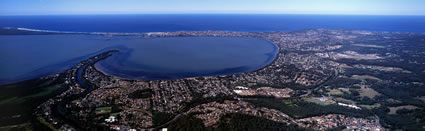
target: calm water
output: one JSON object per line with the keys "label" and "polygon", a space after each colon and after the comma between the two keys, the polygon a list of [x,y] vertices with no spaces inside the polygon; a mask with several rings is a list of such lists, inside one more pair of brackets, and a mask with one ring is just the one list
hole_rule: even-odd
{"label": "calm water", "polygon": [[0,16],[0,27],[18,27],[38,29],[62,31],[91,32],[154,32],[177,31],[194,31],[213,30],[236,31],[292,31],[315,28],[346,29],[377,31],[417,32],[425,32],[425,16],[354,16],[332,15],[214,15],[210,15],[81,15],[59,16]]}
{"label": "calm water", "polygon": [[115,45],[117,45],[101,37],[96,36],[68,35],[16,35],[14,36],[0,36],[0,84],[14,82],[21,80],[30,79],[51,74],[68,69],[78,62],[96,54],[106,47]]}
{"label": "calm water", "polygon": [[95,65],[106,73],[129,79],[173,79],[187,77],[209,75],[219,75],[251,71],[262,67],[268,64],[273,60],[277,53],[277,47],[273,44],[264,40],[252,38],[240,38],[186,37],[156,38],[120,37],[108,37],[89,35],[17,35],[13,36],[0,36],[0,76],[0,83],[4,84],[27,79],[35,78],[66,70],[80,61],[85,59],[107,49],[119,49],[121,52]]}
{"label": "calm water", "polygon": [[219,75],[251,71],[262,67],[273,61],[277,53],[277,48],[274,44],[264,40],[252,38],[239,38],[195,37],[174,37],[172,38],[162,38],[140,39],[127,40],[125,46],[129,49],[124,49],[118,54],[96,64],[97,67],[107,73],[112,75],[130,79],[174,79],[187,77],[211,75]]}
{"label": "calm water", "polygon": [[[0,36],[0,84],[13,82],[40,77],[67,69],[78,62],[107,49],[120,49],[122,52],[95,65],[107,73],[130,79],[170,79],[193,76],[226,74],[254,70],[263,66],[272,60],[275,49],[270,43],[258,39],[240,38],[175,38],[145,39],[130,37],[110,37],[75,35],[42,35],[23,36],[16,35],[12,36]],[[155,32],[178,31],[201,31],[210,30],[233,31],[293,31],[316,28],[345,29],[376,31],[419,32],[425,32],[425,16],[349,16],[327,15],[70,15],[66,16],[0,16],[0,27],[15,27],[59,31],[88,32]]]}

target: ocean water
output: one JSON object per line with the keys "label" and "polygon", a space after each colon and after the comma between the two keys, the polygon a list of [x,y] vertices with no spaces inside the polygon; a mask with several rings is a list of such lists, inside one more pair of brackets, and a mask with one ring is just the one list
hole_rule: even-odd
{"label": "ocean water", "polygon": [[47,16],[0,16],[0,27],[16,27],[60,31],[89,32],[157,32],[180,31],[200,31],[209,30],[232,31],[246,31],[257,32],[280,31],[293,31],[318,28],[341,29],[361,30],[374,31],[409,32],[425,32],[425,16],[367,16],[345,15],[226,15],[210,14],[206,15],[196,14],[189,14],[185,15],[181,14],[169,15],[87,15]]}
{"label": "ocean water", "polygon": [[[131,79],[172,79],[186,77],[208,75],[216,75],[250,71],[260,68],[268,63],[276,50],[267,42],[261,40],[228,38],[173,38],[147,39],[128,37],[107,37],[90,35],[0,35],[0,84],[15,82],[44,76],[65,70],[82,60],[108,49],[119,49],[123,51],[95,65],[109,74]],[[405,32],[425,32],[425,16],[353,16],[331,15],[216,15],[212,14],[204,15],[179,15],[70,15],[62,16],[58,15],[50,16],[0,16],[0,28],[9,27],[70,32],[104,32],[129,33],[188,31],[202,31],[209,30],[251,32],[292,31],[321,28],[378,31]]]}
{"label": "ocean water", "polygon": [[278,49],[273,43],[265,40],[254,38],[212,37],[176,37],[154,38],[144,38],[133,36],[113,36],[113,37],[93,35],[6,35],[0,37],[0,85],[48,75],[63,71],[71,67],[80,61],[104,51],[111,49],[119,49],[120,53],[115,53],[110,57],[96,64],[96,67],[109,74],[129,79],[141,79],[145,80],[160,79],[175,79],[189,77],[212,75],[221,75],[251,71],[262,67],[272,62],[276,56]]}

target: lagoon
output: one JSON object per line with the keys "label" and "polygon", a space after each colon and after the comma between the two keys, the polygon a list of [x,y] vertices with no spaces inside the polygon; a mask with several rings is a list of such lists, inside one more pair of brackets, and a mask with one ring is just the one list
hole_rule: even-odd
{"label": "lagoon", "polygon": [[0,36],[0,84],[5,84],[39,77],[63,71],[73,66],[82,60],[86,59],[99,53],[111,49],[117,49],[121,51],[114,54],[110,57],[96,64],[95,67],[108,74],[128,79],[146,80],[169,79],[176,79],[190,77],[216,75],[222,75],[252,71],[263,67],[272,62],[276,56],[278,49],[275,45],[268,41],[255,38],[211,37],[176,37],[154,38],[143,38],[135,36],[112,36],[114,37],[91,35],[11,35],[9,36]]}

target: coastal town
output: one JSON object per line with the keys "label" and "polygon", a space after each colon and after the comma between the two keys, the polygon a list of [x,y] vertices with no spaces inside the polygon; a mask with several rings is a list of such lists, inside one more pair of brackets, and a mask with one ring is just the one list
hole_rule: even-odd
{"label": "coastal town", "polygon": [[425,0],[0,0],[0,131],[425,131]]}
{"label": "coastal town", "polygon": [[[398,86],[415,85],[423,88],[424,83],[416,78],[425,73],[416,71],[406,66],[392,66],[388,63],[404,62],[409,61],[416,66],[425,65],[425,60],[419,58],[423,50],[416,51],[417,58],[400,58],[400,53],[393,50],[404,43],[401,41],[390,48],[382,48],[379,42],[367,45],[357,43],[363,43],[367,40],[372,41],[387,41],[403,40],[407,37],[417,37],[416,41],[423,41],[423,35],[404,33],[381,33],[361,31],[317,29],[294,32],[234,32],[212,31],[188,32],[168,32],[137,34],[128,34],[145,38],[164,37],[250,37],[262,39],[272,42],[279,48],[278,55],[272,63],[256,71],[216,76],[206,76],[169,80],[129,80],[106,74],[96,67],[96,63],[120,51],[110,50],[92,57],[61,73],[51,75],[42,79],[57,79],[66,84],[67,90],[52,98],[37,107],[35,114],[40,122],[51,129],[72,130],[90,130],[94,129],[109,130],[172,130],[178,127],[184,127],[180,121],[192,121],[201,127],[217,129],[226,125],[227,115],[234,114],[258,118],[281,124],[282,128],[289,128],[323,130],[339,129],[344,130],[371,130],[378,131],[396,128],[388,122],[391,118],[385,117],[389,114],[380,114],[376,112],[389,112],[382,110],[392,109],[397,113],[407,115],[416,115],[423,111],[423,102],[419,96],[411,99],[385,94],[384,88],[378,88],[373,85]],[[395,107],[402,106],[406,100],[415,100],[406,104],[416,107],[407,109]],[[383,75],[391,73],[405,76],[405,80]],[[94,35],[109,37],[121,37],[114,34],[98,33]],[[374,70],[370,75],[361,70]],[[417,118],[418,125],[422,124],[423,118]],[[369,62],[372,60],[377,61],[384,64]],[[370,52],[363,48],[372,48]]]}

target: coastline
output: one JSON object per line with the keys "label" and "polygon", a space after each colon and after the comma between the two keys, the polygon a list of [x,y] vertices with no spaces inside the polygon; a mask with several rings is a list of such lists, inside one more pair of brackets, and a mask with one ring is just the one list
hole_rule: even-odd
{"label": "coastline", "polygon": [[[97,88],[91,92],[83,99],[75,99],[76,103],[70,103],[71,107],[64,109],[68,111],[87,112],[82,116],[71,115],[66,117],[77,121],[84,120],[98,108],[120,106],[119,110],[109,111],[108,115],[119,113],[121,128],[125,129],[133,127],[140,129],[148,129],[157,125],[164,126],[159,123],[153,125],[151,118],[158,117],[150,114],[166,112],[175,117],[170,121],[165,121],[165,127],[171,127],[178,122],[177,118],[182,119],[193,110],[202,112],[201,117],[202,122],[215,121],[223,115],[220,109],[214,109],[212,114],[200,107],[207,105],[214,107],[228,107],[224,111],[248,113],[240,110],[248,108],[279,114],[293,120],[288,123],[296,123],[304,127],[298,120],[307,120],[328,114],[329,120],[337,120],[338,116],[331,113],[347,116],[351,119],[366,122],[372,127],[382,128],[377,120],[390,121],[384,114],[376,114],[362,105],[357,105],[362,109],[352,109],[335,104],[322,105],[307,101],[309,99],[316,99],[318,93],[328,93],[328,87],[332,86],[331,90],[339,90],[338,83],[343,83],[347,80],[358,82],[351,77],[354,69],[350,68],[349,72],[339,72],[346,68],[348,63],[367,64],[380,64],[378,63],[359,63],[369,61],[358,61],[347,59],[334,59],[333,56],[343,56],[348,50],[357,54],[367,54],[367,50],[371,47],[363,47],[353,48],[353,43],[372,37],[378,39],[373,45],[379,45],[399,40],[387,39],[393,37],[405,40],[403,44],[412,44],[406,40],[423,41],[423,36],[414,32],[415,39],[411,39],[411,34],[363,32],[347,30],[334,30],[318,29],[292,33],[278,32],[267,33],[239,32],[174,32],[150,34],[149,37],[183,37],[187,36],[236,37],[249,37],[265,39],[278,47],[278,51],[272,62],[258,70],[222,76],[205,76],[171,80],[128,80],[114,77],[99,70],[92,65],[83,71],[78,69],[82,67],[82,63],[67,71],[66,79],[70,90],[46,102],[41,108],[40,113],[50,111],[51,104],[72,96],[76,93],[85,92],[84,85],[76,83],[75,76],[80,71],[83,80]],[[266,94],[254,96],[246,96],[240,93],[246,91],[259,91],[266,89],[268,94],[278,90],[290,90],[294,91],[287,94],[288,98],[279,98],[271,97]],[[385,52],[392,51],[397,54],[396,48],[403,45],[393,44],[386,49],[376,48],[371,49],[378,50],[381,54],[392,55]],[[45,116],[39,115],[44,119],[54,118],[55,121],[49,121],[49,124],[66,127],[66,123],[54,123],[61,118],[49,115]],[[373,84],[380,81],[365,81],[364,86],[370,90],[382,91],[382,88],[373,87]],[[386,57],[382,63],[389,67],[398,67],[397,63],[392,62],[393,57]],[[338,101],[339,96],[330,95],[321,97],[327,100],[347,104],[351,103]],[[133,115],[141,116],[136,119],[125,117],[133,111],[144,107],[142,112]],[[130,98],[129,96],[136,93],[149,93],[150,97],[136,98]],[[272,119],[282,123],[288,122],[280,117],[276,118],[267,116],[258,116],[262,118]],[[76,124],[83,127],[87,124],[96,124],[95,120]],[[415,73],[405,74],[414,79],[424,80],[422,78],[416,78]],[[416,72],[407,66],[400,66],[400,68]],[[138,122],[136,127],[125,122]],[[114,123],[103,125],[104,128],[112,127]],[[410,99],[394,98],[400,101],[405,102]],[[375,76],[381,79],[391,79],[384,76]],[[291,112],[294,110],[301,110],[301,112]],[[372,118],[374,114],[380,116]],[[361,90],[356,87],[352,90]],[[391,91],[395,89],[384,88]],[[295,104],[300,106],[290,106]],[[99,117],[103,120],[103,115]],[[86,127],[94,129],[96,127]],[[355,101],[364,101],[360,99]],[[368,84],[372,84],[369,88]],[[82,102],[86,104],[78,104]]]}

